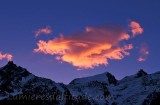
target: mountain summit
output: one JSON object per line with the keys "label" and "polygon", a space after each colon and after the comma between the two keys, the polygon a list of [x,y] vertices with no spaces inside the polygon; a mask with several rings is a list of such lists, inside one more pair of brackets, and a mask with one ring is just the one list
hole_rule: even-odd
{"label": "mountain summit", "polygon": [[142,69],[135,74],[124,78],[121,80],[117,80],[112,74],[107,72],[90,77],[80,78],[75,79],[67,85],[60,83],[56,83],[52,80],[39,77],[35,76],[26,69],[16,65],[12,60],[8,64],[1,68],[0,69],[0,105],[26,105],[30,104],[41,105],[160,105],[160,71],[152,74],[148,74]]}

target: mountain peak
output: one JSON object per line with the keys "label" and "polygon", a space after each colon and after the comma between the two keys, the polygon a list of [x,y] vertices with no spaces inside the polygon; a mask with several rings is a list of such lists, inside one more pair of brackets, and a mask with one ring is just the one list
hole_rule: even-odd
{"label": "mountain peak", "polygon": [[137,78],[147,75],[147,73],[142,69],[140,69],[136,74],[136,78]]}
{"label": "mountain peak", "polygon": [[10,68],[16,68],[17,67],[16,63],[15,65],[13,61],[10,61],[3,67],[7,68],[5,67]]}
{"label": "mountain peak", "polygon": [[11,76],[9,75],[15,76],[19,75],[24,76],[28,76],[26,75],[32,74],[24,68],[21,67],[16,65],[16,63],[15,65],[13,61],[9,61],[4,67],[0,68],[0,72],[1,70],[0,75],[5,76]]}
{"label": "mountain peak", "polygon": [[13,63],[15,62],[11,61],[8,61],[7,65],[13,65],[17,65]]}
{"label": "mountain peak", "polygon": [[75,79],[70,82],[70,84],[82,84],[91,82],[96,81],[103,83],[110,84],[116,84],[117,82],[116,78],[110,73],[108,72],[104,72],[106,73],[99,74],[92,76],[80,78]]}
{"label": "mountain peak", "polygon": [[13,61],[9,61],[8,64],[14,64],[14,62]]}
{"label": "mountain peak", "polygon": [[111,73],[107,72],[106,75],[108,78],[108,82],[111,84],[117,84],[117,80],[116,79]]}

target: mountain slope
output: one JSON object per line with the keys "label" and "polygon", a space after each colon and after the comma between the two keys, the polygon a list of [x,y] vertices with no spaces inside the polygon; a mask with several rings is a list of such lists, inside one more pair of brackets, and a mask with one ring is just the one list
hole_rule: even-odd
{"label": "mountain slope", "polygon": [[160,71],[152,74],[148,74],[142,70],[134,75],[128,76],[121,80],[117,80],[113,75],[108,72],[89,77],[81,78],[74,79],[72,82],[67,85],[56,83],[54,81],[36,76],[29,72],[25,69],[16,65],[11,61],[5,66],[0,69],[0,105],[26,105],[30,104],[41,105],[93,105],[160,105]]}
{"label": "mountain slope", "polygon": [[[39,103],[40,100],[45,102],[46,103],[51,104],[49,103],[58,104],[56,103],[62,104],[67,103],[66,100],[60,101],[62,100],[55,100],[51,99],[54,98],[59,95],[60,96],[64,94],[70,94],[67,88],[66,88],[61,84],[56,83],[48,79],[37,77],[34,75],[30,73],[25,69],[21,67],[16,66],[13,62],[9,62],[6,66],[2,67],[0,71],[0,100],[4,100],[6,103],[7,101],[3,99],[16,100],[21,100],[22,102],[28,100],[35,100]],[[46,105],[45,103],[44,105]],[[42,103],[43,105],[43,102]]]}

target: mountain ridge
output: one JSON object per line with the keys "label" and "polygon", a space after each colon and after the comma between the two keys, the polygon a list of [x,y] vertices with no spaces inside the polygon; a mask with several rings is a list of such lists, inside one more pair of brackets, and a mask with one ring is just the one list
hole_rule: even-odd
{"label": "mountain ridge", "polygon": [[[160,71],[152,74],[148,74],[141,69],[135,74],[130,76],[125,77],[121,80],[117,80],[111,73],[107,72],[93,76],[81,78],[73,79],[70,83],[66,85],[62,83],[57,83],[49,79],[38,77],[31,73],[27,71],[27,69],[21,67],[16,65],[12,60],[8,64],[1,68],[0,69],[0,105],[27,105],[33,103],[36,105],[82,105],[80,104],[89,105],[144,105],[159,105],[160,101]],[[31,99],[31,95],[32,97],[34,99]]]}

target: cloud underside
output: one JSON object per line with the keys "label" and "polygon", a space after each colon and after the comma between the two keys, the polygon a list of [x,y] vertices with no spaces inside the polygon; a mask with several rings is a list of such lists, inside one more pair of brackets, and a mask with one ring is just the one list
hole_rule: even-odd
{"label": "cloud underside", "polygon": [[7,59],[9,61],[11,61],[13,56],[12,55],[7,53],[3,54],[0,52],[0,60]]}

